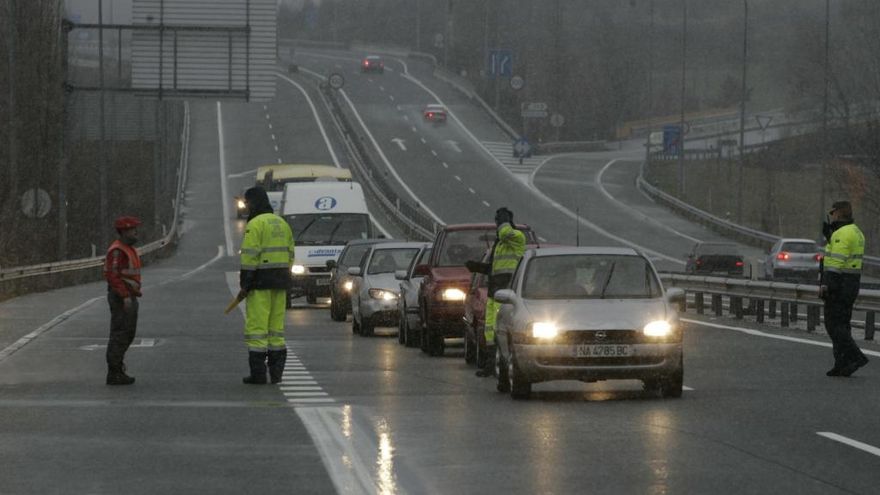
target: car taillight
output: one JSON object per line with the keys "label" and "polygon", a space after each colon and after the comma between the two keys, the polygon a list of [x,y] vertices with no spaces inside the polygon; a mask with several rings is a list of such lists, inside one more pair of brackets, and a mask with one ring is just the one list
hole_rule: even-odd
{"label": "car taillight", "polygon": [[369,66],[369,61],[365,60],[363,63],[364,66]]}
{"label": "car taillight", "polygon": [[735,264],[735,266],[740,267],[744,266],[744,262],[742,261],[736,261]]}
{"label": "car taillight", "polygon": [[822,260],[823,259],[823,255],[821,254],[817,254],[814,256],[814,260],[817,261],[817,262]]}
{"label": "car taillight", "polygon": [[780,260],[786,261],[790,259],[790,254],[787,252],[781,252],[777,255],[777,259]]}
{"label": "car taillight", "polygon": [[699,258],[695,260],[695,264],[698,266],[702,264],[702,259],[699,259]]}
{"label": "car taillight", "polygon": [[434,113],[433,112],[429,112],[428,114],[428,118],[432,118],[434,117]]}

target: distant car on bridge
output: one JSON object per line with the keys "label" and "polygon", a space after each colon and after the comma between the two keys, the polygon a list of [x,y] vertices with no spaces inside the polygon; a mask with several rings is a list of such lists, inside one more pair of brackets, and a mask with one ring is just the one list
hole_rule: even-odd
{"label": "distant car on bridge", "polygon": [[371,72],[384,73],[384,63],[383,59],[379,56],[375,55],[369,55],[364,58],[362,62],[361,67],[362,72],[367,73]]}
{"label": "distant car on bridge", "polygon": [[446,108],[442,105],[438,104],[427,104],[423,112],[424,119],[429,122],[441,124],[446,122],[447,118],[447,112]]}
{"label": "distant car on bridge", "polygon": [[739,247],[734,243],[711,242],[697,242],[687,256],[685,272],[691,274],[704,274],[708,275],[715,274],[742,277],[744,273],[744,257]]}

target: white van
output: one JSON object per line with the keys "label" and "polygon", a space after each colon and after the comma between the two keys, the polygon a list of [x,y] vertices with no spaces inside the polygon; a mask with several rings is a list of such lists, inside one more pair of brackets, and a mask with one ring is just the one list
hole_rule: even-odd
{"label": "white van", "polygon": [[305,295],[309,304],[314,304],[317,297],[329,297],[330,271],[326,264],[328,260],[336,260],[348,241],[356,239],[366,239],[374,236],[372,223],[361,186],[355,182],[304,182],[285,184],[280,216],[287,220],[293,232],[296,246],[288,300]]}

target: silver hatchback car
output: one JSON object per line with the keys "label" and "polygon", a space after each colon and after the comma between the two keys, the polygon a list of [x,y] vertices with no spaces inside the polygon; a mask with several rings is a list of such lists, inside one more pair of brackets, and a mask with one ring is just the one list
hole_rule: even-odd
{"label": "silver hatchback car", "polygon": [[682,331],[675,305],[684,300],[684,291],[675,288],[665,291],[651,262],[637,251],[628,248],[571,247],[567,248],[547,248],[527,251],[517,269],[511,289],[496,292],[495,299],[502,303],[497,320],[496,373],[498,391],[511,393],[513,398],[529,398],[533,383],[562,379],[590,382],[609,379],[638,379],[643,381],[645,390],[659,392],[665,397],[680,397],[683,385]]}
{"label": "silver hatchback car", "polygon": [[362,265],[348,268],[347,272],[352,278],[351,302],[352,310],[352,333],[368,336],[372,335],[376,326],[398,326],[400,316],[398,308],[399,282],[395,277],[395,272],[408,269],[419,255],[429,244],[422,242],[386,242],[372,245]]}
{"label": "silver hatchback car", "polygon": [[818,283],[818,277],[822,252],[815,241],[807,239],[784,238],[777,241],[771,249],[764,263],[764,274],[766,279],[780,281]]}

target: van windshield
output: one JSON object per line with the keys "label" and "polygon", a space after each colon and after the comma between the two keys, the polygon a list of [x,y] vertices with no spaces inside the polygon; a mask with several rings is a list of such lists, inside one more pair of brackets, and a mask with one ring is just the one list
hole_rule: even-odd
{"label": "van windshield", "polygon": [[291,227],[296,245],[341,245],[355,239],[367,239],[371,234],[369,215],[349,213],[351,214],[309,214],[289,215],[285,217]]}

